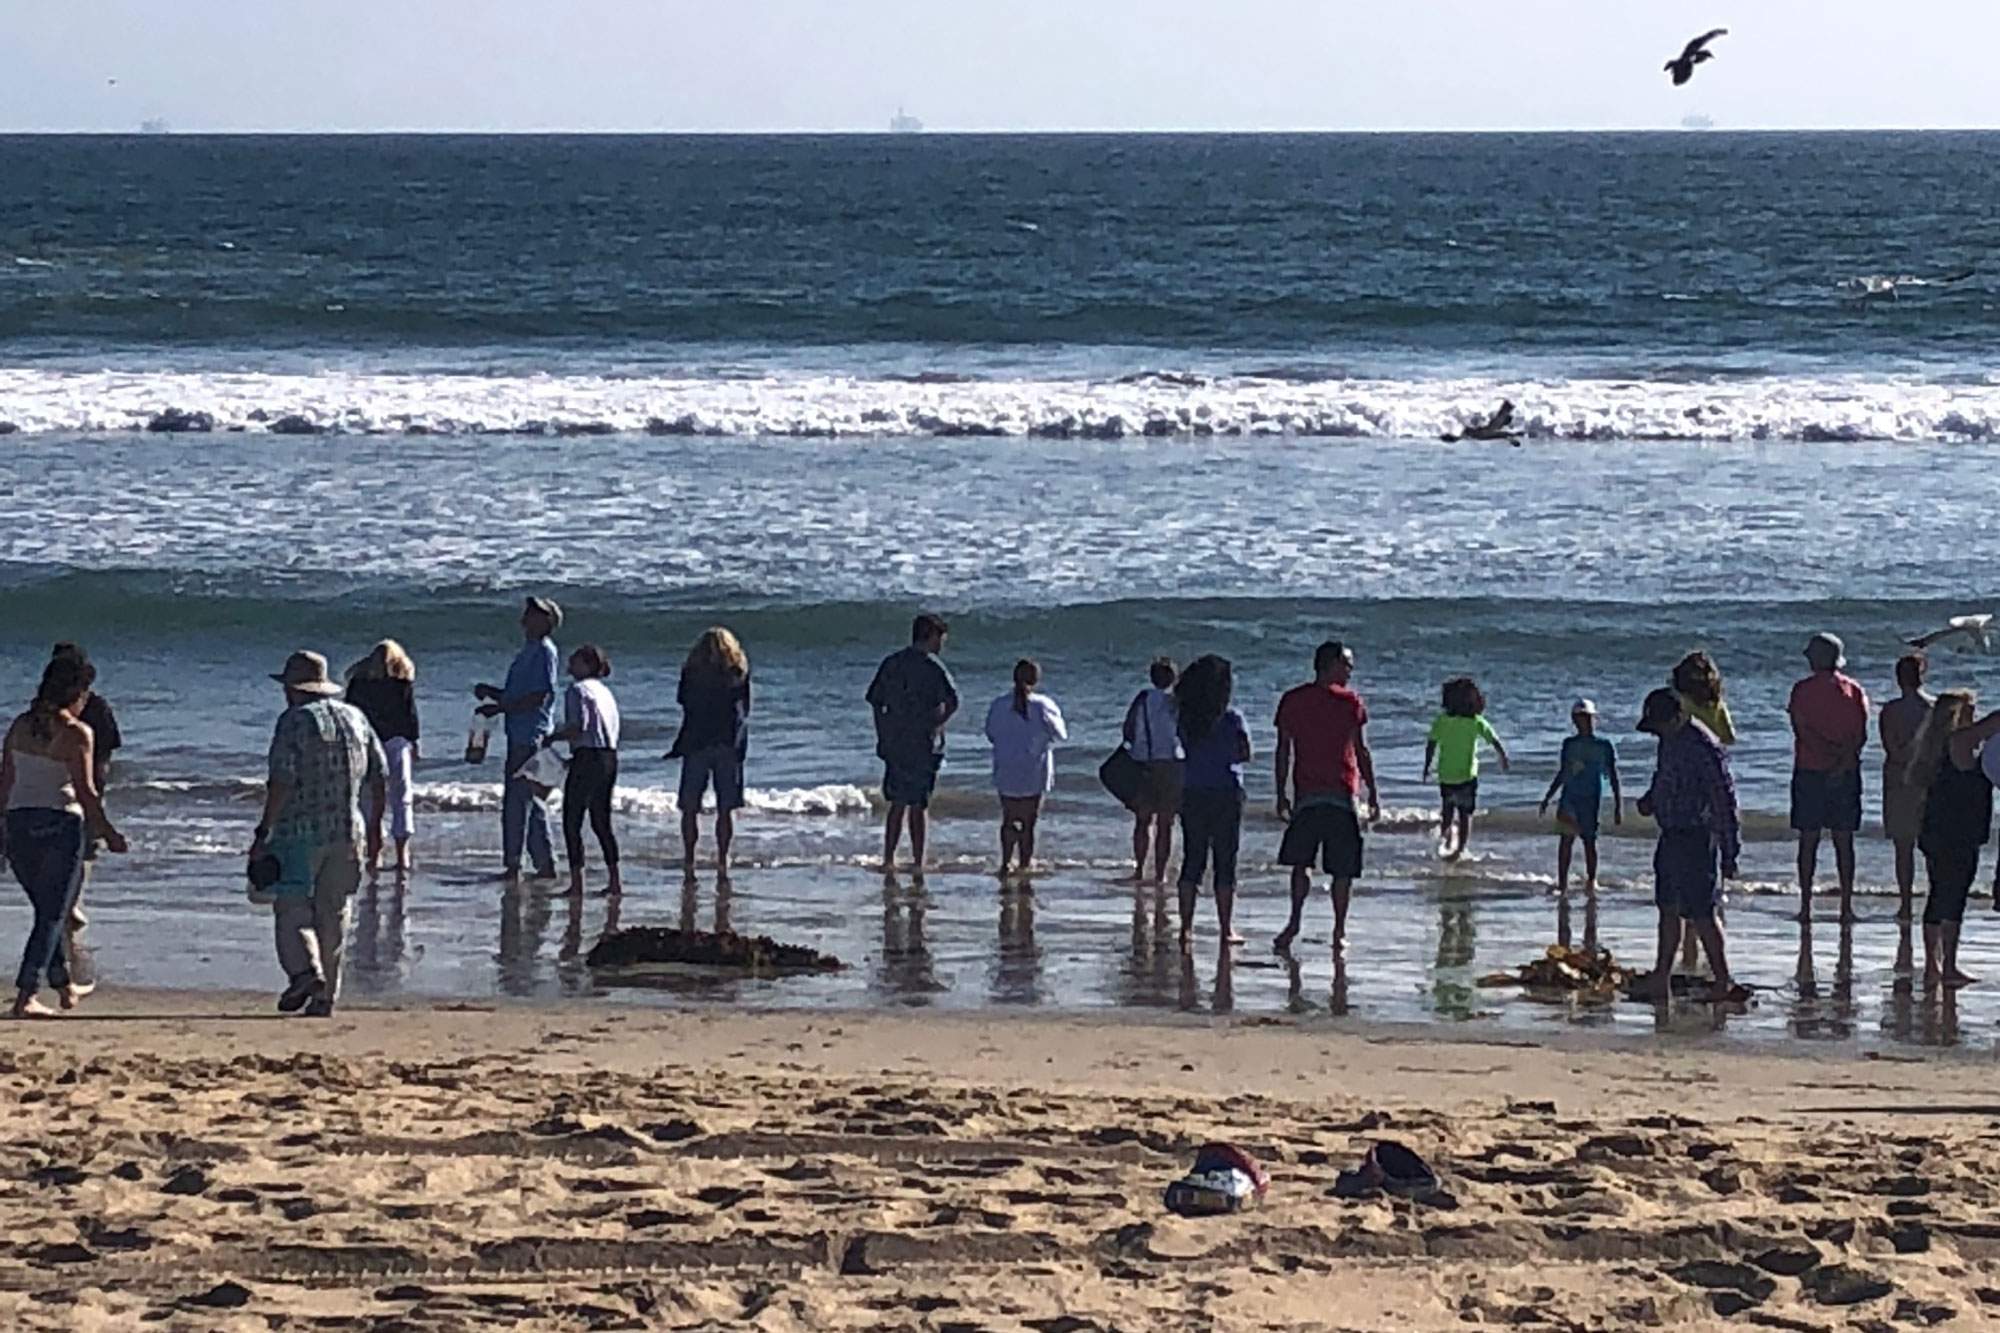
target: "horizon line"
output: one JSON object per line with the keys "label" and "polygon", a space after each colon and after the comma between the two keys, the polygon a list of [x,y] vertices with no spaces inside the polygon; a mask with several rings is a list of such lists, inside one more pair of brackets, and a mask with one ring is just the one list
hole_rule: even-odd
{"label": "horizon line", "polygon": [[141,128],[0,128],[0,137],[137,138],[305,137],[714,137],[874,137],[904,139],[959,137],[1204,136],[1208,137],[1394,135],[1622,135],[1645,134],[1704,135],[1749,134],[1955,134],[2000,132],[2000,125],[1896,125],[1858,126],[1714,125],[1703,127],[1671,124],[1642,126],[1559,127],[1470,127],[1108,128],[1084,127],[1020,129],[927,127],[918,132],[854,128],[800,128],[768,129],[391,127],[377,128]]}

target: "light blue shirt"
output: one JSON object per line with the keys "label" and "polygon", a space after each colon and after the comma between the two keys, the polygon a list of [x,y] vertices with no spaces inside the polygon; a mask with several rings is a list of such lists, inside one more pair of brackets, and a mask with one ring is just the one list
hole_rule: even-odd
{"label": "light blue shirt", "polygon": [[537,695],[544,696],[539,709],[520,712],[507,711],[504,716],[504,732],[509,745],[535,745],[556,729],[559,703],[557,682],[558,650],[551,640],[545,638],[525,645],[509,667],[500,701],[504,708],[510,708],[517,701]]}

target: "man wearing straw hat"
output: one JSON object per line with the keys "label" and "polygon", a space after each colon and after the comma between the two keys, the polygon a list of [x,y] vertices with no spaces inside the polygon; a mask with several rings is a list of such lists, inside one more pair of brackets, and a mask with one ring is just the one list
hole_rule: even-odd
{"label": "man wearing straw hat", "polygon": [[384,798],[386,765],[383,749],[362,712],[336,698],[341,688],[330,679],[325,656],[304,650],[291,653],[282,671],[271,677],[283,686],[287,707],[276,723],[270,751],[266,799],[250,852],[253,883],[272,896],[278,957],[288,982],[276,1005],[281,1012],[330,1017],[338,998],[349,901],[360,880],[365,827],[360,802],[365,792],[378,802]]}

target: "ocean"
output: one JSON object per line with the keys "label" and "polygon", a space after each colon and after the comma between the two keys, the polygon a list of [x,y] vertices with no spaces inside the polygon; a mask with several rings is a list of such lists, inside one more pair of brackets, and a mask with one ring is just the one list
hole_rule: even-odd
{"label": "ocean", "polygon": [[[1636,704],[1687,648],[1708,647],[1727,676],[1750,847],[1730,914],[1739,973],[1765,989],[1725,1030],[1751,1038],[1985,1043],[2000,1006],[1972,988],[1945,1014],[1895,991],[1891,872],[1877,828],[1863,834],[1861,925],[1800,938],[1784,815],[1790,744],[1782,707],[1807,634],[1833,629],[1878,699],[1904,637],[1992,605],[1990,501],[1978,483],[2000,424],[2000,277],[1975,267],[2000,239],[2000,135],[1646,135],[0,138],[0,458],[15,520],[0,530],[0,675],[23,701],[53,639],[87,643],[128,735],[112,799],[136,846],[91,886],[93,962],[107,981],[276,988],[266,915],[242,902],[241,861],[278,694],[264,677],[301,645],[347,663],[390,634],[416,656],[425,728],[416,880],[363,895],[350,982],[359,996],[599,993],[582,961],[607,905],[497,885],[497,768],[461,762],[472,684],[505,670],[522,592],[549,592],[568,608],[562,642],[604,645],[627,717],[622,819],[632,870],[623,923],[713,921],[819,945],[854,965],[831,979],[687,984],[643,1002],[1098,1007],[1652,1029],[1651,1010],[1543,1005],[1472,982],[1531,957],[1554,937],[1553,834],[1536,816],[1574,696],[1597,698],[1635,794],[1651,767]],[[1149,893],[1120,885],[1130,827],[1093,777],[1152,655],[1229,655],[1255,744],[1240,926],[1252,942],[1223,966],[1209,937],[1185,967]],[[1266,957],[1286,899],[1270,808],[1271,713],[1326,636],[1354,645],[1388,812],[1356,903],[1350,961],[1335,975],[1319,899],[1294,971]],[[673,790],[673,681],[688,644],[712,622],[740,632],[757,674],[750,799],[732,892],[682,896]],[[919,608],[945,612],[961,691],[927,883],[881,883],[872,733],[860,693]],[[1037,657],[1071,722],[1031,898],[1000,895],[981,716],[1021,655]],[[1420,752],[1442,680],[1478,676],[1516,767],[1486,772],[1472,858],[1438,863]],[[1606,841],[1601,940],[1636,963],[1651,953],[1649,844],[1635,824]],[[1523,447],[1438,442],[1505,396],[1519,405]],[[2000,687],[1993,658],[1939,654],[1936,684]],[[1965,949],[1970,971],[2000,969],[1982,890]],[[19,937],[25,904],[0,894],[0,934]],[[1862,295],[1868,277],[1903,278],[1894,300]]]}

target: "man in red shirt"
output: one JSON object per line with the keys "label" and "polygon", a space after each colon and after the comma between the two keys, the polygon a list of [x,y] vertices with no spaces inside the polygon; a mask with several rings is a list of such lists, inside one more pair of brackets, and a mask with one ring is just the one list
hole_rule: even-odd
{"label": "man in red shirt", "polygon": [[1273,943],[1275,952],[1286,953],[1299,932],[1304,904],[1309,896],[1315,857],[1330,876],[1334,911],[1333,952],[1344,954],[1346,922],[1352,884],[1363,868],[1363,839],[1355,801],[1364,781],[1369,795],[1371,819],[1379,819],[1380,807],[1371,754],[1365,741],[1366,709],[1359,696],[1347,686],[1353,669],[1352,653],[1336,640],[1319,646],[1314,657],[1315,681],[1289,690],[1282,698],[1276,715],[1276,814],[1287,825],[1279,855],[1280,863],[1291,868],[1291,908],[1289,922]]}
{"label": "man in red shirt", "polygon": [[1852,894],[1855,874],[1854,833],[1860,827],[1862,804],[1861,754],[1867,742],[1870,711],[1868,696],[1860,683],[1844,674],[1844,646],[1838,637],[1821,632],[1809,641],[1804,652],[1812,673],[1793,687],[1788,709],[1795,736],[1795,758],[1791,789],[1790,825],[1799,836],[1798,873],[1801,895],[1800,921],[1810,922],[1820,834],[1830,832],[1834,844],[1839,882],[1842,923],[1853,922]]}

